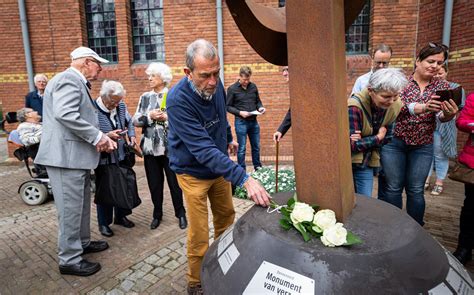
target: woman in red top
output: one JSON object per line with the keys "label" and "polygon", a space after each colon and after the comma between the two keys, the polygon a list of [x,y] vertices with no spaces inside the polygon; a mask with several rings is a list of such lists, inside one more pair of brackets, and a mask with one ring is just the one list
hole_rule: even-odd
{"label": "woman in red top", "polygon": [[430,169],[433,153],[433,135],[436,125],[436,116],[443,122],[452,120],[458,111],[455,101],[441,102],[435,94],[437,90],[449,89],[448,82],[434,77],[448,57],[448,48],[444,45],[431,42],[420,50],[417,56],[414,73],[408,80],[408,84],[399,96],[404,104],[397,119],[393,140],[381,148],[381,161],[385,176],[386,186],[379,188],[384,191],[379,194],[379,198],[402,209],[402,193],[404,188],[407,195],[407,213],[417,221],[420,225],[424,225],[423,218],[425,209],[424,190],[424,184]]}
{"label": "woman in red top", "polygon": [[[474,244],[474,184],[465,184],[465,198],[460,217],[460,231],[458,239],[458,245],[456,251],[452,254],[464,265],[472,259],[472,251]],[[470,134],[466,143],[462,151],[459,156],[458,161],[474,170],[474,93],[472,93],[467,97],[465,105],[457,121],[456,125],[460,131]]]}

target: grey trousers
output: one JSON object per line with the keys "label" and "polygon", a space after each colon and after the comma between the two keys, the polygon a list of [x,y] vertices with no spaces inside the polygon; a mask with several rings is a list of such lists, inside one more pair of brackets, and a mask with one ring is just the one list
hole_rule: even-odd
{"label": "grey trousers", "polygon": [[46,166],[47,171],[53,191],[54,199],[58,215],[58,249],[59,265],[65,265],[76,264],[82,260],[81,255],[84,247],[88,246],[90,242],[90,214],[91,200],[90,193],[90,170],[60,168],[58,167]]}

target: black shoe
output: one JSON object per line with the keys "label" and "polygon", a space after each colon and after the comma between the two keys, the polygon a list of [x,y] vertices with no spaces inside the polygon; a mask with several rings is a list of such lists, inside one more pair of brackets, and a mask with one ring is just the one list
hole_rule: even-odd
{"label": "black shoe", "polygon": [[109,226],[104,225],[100,225],[102,226],[99,226],[99,232],[104,236],[108,237],[112,237],[114,234],[112,230],[111,230]]}
{"label": "black shoe", "polygon": [[180,229],[184,229],[186,228],[188,223],[187,222],[186,216],[181,216],[183,217],[179,217],[179,225]]}
{"label": "black shoe", "polygon": [[159,219],[153,219],[150,225],[150,229],[156,229],[160,224],[161,220]]}
{"label": "black shoe", "polygon": [[462,265],[466,265],[468,261],[472,260],[472,249],[460,247],[459,246],[453,254],[454,257],[461,262]]}
{"label": "black shoe", "polygon": [[120,219],[116,219],[114,220],[114,224],[121,225],[127,228],[131,228],[135,226],[135,224],[131,221],[126,218],[127,217],[123,217]]}
{"label": "black shoe", "polygon": [[78,263],[71,265],[60,265],[59,268],[60,273],[66,275],[88,276],[89,276],[95,273],[101,269],[101,265],[99,263],[91,262],[90,262],[85,259],[84,259]]}
{"label": "black shoe", "polygon": [[99,252],[103,251],[109,248],[109,246],[107,242],[105,241],[91,241],[89,245],[85,248],[83,250],[83,254],[85,254]]}
{"label": "black shoe", "polygon": [[188,285],[187,290],[188,295],[199,295],[204,294],[203,291],[202,286],[199,284],[191,286]]}

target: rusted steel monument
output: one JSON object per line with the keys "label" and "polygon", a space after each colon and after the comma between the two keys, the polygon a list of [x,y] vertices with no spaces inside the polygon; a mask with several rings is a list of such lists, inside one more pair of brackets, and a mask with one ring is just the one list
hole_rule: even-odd
{"label": "rusted steel monument", "polygon": [[[269,8],[256,3],[252,0],[227,0],[227,5],[239,29],[254,50],[270,63],[289,66],[291,70],[290,89],[295,167],[298,199],[305,202],[334,210],[339,221],[343,221],[346,227],[360,236],[365,243],[347,248],[326,248],[318,240],[305,243],[296,231],[285,231],[279,227],[279,214],[268,214],[264,208],[254,206],[231,228],[212,244],[204,259],[201,277],[205,294],[421,294],[473,294],[473,283],[464,267],[408,215],[390,204],[370,198],[354,195],[352,177],[347,113],[344,33],[363,7],[365,0],[289,0],[285,9]],[[280,205],[292,197],[292,193],[278,193],[273,196]]]}

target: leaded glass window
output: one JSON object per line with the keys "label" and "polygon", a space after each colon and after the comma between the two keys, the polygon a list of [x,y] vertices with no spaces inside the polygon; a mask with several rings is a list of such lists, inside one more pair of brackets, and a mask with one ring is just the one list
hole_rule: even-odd
{"label": "leaded glass window", "polygon": [[164,49],[163,11],[162,0],[131,0],[132,27],[133,51],[134,61],[140,62],[149,61],[164,61],[165,56]]}
{"label": "leaded glass window", "polygon": [[351,54],[364,54],[368,53],[369,38],[370,16],[370,1],[367,1],[361,12],[357,18],[347,31],[345,37],[346,49],[346,53]]}
{"label": "leaded glass window", "polygon": [[88,41],[89,47],[99,54],[101,57],[105,58],[111,62],[118,62],[118,53],[116,33],[116,28],[115,9],[114,0],[86,0],[85,3],[87,25]]}

